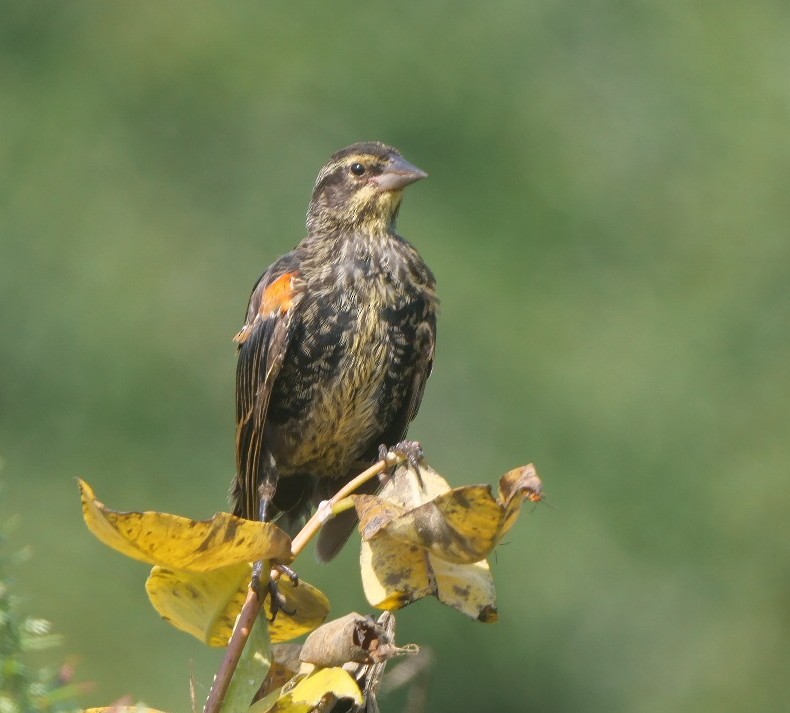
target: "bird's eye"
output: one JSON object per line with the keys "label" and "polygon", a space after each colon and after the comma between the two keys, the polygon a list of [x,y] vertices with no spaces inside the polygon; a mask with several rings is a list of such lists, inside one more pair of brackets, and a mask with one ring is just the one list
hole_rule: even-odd
{"label": "bird's eye", "polygon": [[365,172],[365,167],[360,163],[356,162],[351,165],[350,169],[352,173],[356,176],[362,176]]}

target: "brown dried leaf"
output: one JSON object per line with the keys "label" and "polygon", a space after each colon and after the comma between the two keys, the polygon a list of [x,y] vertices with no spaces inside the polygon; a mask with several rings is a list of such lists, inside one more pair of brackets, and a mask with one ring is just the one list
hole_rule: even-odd
{"label": "brown dried leaf", "polygon": [[300,661],[322,667],[340,666],[349,663],[382,663],[389,659],[399,655],[416,653],[420,650],[416,646],[398,647],[394,645],[394,625],[386,626],[370,617],[353,612],[326,623],[311,633],[305,641],[300,654]]}
{"label": "brown dried leaf", "polygon": [[499,482],[499,496],[498,501],[502,506],[504,511],[499,536],[500,538],[511,529],[520,514],[522,506],[525,500],[532,502],[539,502],[542,498],[542,482],[533,463],[514,469],[503,475]]}

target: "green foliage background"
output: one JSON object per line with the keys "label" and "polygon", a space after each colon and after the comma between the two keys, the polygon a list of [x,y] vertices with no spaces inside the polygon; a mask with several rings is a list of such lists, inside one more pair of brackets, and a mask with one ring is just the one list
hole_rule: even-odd
{"label": "green foliage background", "polygon": [[[60,2],[0,2],[0,374],[0,451],[7,509],[25,515],[17,539],[34,544],[36,555],[19,576],[31,609],[53,621],[97,687],[85,703],[108,703],[126,692],[166,710],[188,711],[188,675],[193,670],[202,699],[220,657],[158,620],[143,597],[144,567],[104,550],[81,523],[74,475],[86,477],[109,505],[126,509],[161,509],[204,518],[223,507],[233,468],[233,335],[240,326],[249,288],[265,266],[302,237],[304,212],[315,173],[331,152],[355,140],[377,138],[394,144],[432,177],[409,190],[399,225],[436,271],[443,303],[436,368],[412,435],[423,440],[431,463],[455,483],[492,482],[514,465],[536,461],[550,502],[529,512],[492,564],[499,587],[500,623],[486,627],[427,601],[402,612],[399,639],[431,645],[438,655],[429,699],[433,711],[735,711],[784,709],[790,652],[789,351],[790,13],[786,2],[639,0],[458,2]],[[306,561],[299,571],[332,597],[336,613],[365,608],[352,546],[331,569]]]}

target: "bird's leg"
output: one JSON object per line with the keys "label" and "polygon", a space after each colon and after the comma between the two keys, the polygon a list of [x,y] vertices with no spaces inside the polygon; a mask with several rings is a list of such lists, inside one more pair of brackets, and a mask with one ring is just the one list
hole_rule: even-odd
{"label": "bird's leg", "polygon": [[[268,581],[265,586],[265,592],[261,582],[265,560],[260,560],[254,563],[252,575],[251,586],[258,596],[259,600],[263,601],[268,593],[270,600],[271,617],[268,621],[273,622],[276,618],[277,614],[281,611],[290,616],[295,615],[295,610],[287,608],[286,604],[287,600],[280,590],[278,580],[273,578],[269,573]],[[274,564],[270,567],[289,577],[295,586],[298,582],[298,574],[291,568],[281,564]]]}
{"label": "bird's leg", "polygon": [[[290,616],[296,613],[286,607],[286,600],[279,588],[278,581],[271,577],[270,571],[266,573],[268,580],[264,590],[262,583],[263,569],[268,560],[258,560],[253,564],[252,576],[250,585],[257,595],[260,601],[264,600],[267,592],[270,598],[271,622],[275,620],[277,613],[281,610]],[[274,516],[272,503],[277,484],[278,476],[271,458],[266,478],[258,487],[259,501],[259,521],[264,522],[270,522]],[[298,577],[293,569],[281,564],[275,564],[271,567],[290,578],[294,584],[298,583]]]}
{"label": "bird's leg", "polygon": [[267,477],[258,487],[259,503],[259,520],[262,522],[270,522],[275,514],[271,512],[273,508],[273,498],[276,490],[278,478],[276,473]]}
{"label": "bird's leg", "polygon": [[[383,470],[378,477],[380,485],[384,484],[394,475],[397,465],[394,463]],[[378,460],[381,461],[387,462],[387,457],[391,450],[384,444],[380,444],[378,451]]]}

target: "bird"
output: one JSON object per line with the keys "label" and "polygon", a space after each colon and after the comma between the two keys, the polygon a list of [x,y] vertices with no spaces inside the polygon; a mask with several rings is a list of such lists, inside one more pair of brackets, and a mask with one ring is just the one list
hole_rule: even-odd
{"label": "bird", "polygon": [[[252,290],[243,327],[237,334],[236,405],[236,475],[232,486],[233,514],[251,520],[275,521],[293,536],[321,501],[327,499],[376,459],[381,449],[401,444],[418,410],[434,359],[438,302],[435,277],[414,246],[396,232],[396,222],[405,188],[428,175],[405,159],[396,148],[377,141],[355,143],[333,154],[317,175],[306,214],[307,236],[265,270]],[[319,533],[315,554],[320,561],[330,561],[345,544],[357,520],[352,509],[326,522]]]}

